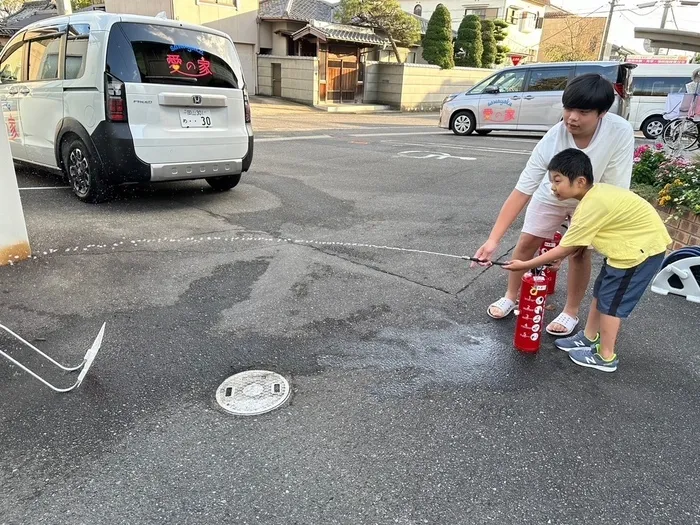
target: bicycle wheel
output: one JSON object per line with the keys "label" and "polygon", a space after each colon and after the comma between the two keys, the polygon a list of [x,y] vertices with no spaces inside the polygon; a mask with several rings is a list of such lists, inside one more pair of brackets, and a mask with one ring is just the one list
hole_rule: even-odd
{"label": "bicycle wheel", "polygon": [[668,123],[662,134],[662,140],[671,150],[678,151],[689,151],[697,148],[699,131],[698,124],[691,119],[679,118]]}

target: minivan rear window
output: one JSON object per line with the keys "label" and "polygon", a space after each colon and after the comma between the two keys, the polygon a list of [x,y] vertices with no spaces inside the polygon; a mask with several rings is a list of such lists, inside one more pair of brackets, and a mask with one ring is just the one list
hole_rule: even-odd
{"label": "minivan rear window", "polygon": [[240,88],[240,83],[230,64],[235,63],[235,52],[231,43],[226,39],[216,35],[179,28],[147,24],[121,22],[113,25],[110,35],[107,53],[107,72],[124,82],[187,85],[220,88]]}

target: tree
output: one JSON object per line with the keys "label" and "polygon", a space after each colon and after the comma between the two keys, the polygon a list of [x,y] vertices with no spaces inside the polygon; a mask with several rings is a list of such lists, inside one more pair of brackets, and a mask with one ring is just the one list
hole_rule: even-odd
{"label": "tree", "polygon": [[0,0],[0,19],[3,19],[14,14],[21,9],[24,3],[24,0]]}
{"label": "tree", "polygon": [[482,67],[488,68],[493,66],[495,62],[497,53],[497,45],[495,37],[495,25],[493,21],[489,20],[485,20],[481,22],[482,24],[482,40],[483,46],[482,63]]}
{"label": "tree", "polygon": [[71,0],[71,4],[73,11],[76,11],[90,6],[93,4],[92,0]]}
{"label": "tree", "polygon": [[451,15],[448,9],[444,5],[439,4],[433,13],[428,23],[426,33],[423,39],[423,50],[422,57],[430,64],[437,65],[444,69],[450,69],[454,67],[454,47],[452,39],[452,34]]}
{"label": "tree", "polygon": [[550,19],[555,25],[556,33],[546,41],[541,41],[540,52],[546,61],[555,62],[578,61],[589,61],[596,60],[599,54],[599,47],[601,43],[602,30],[606,19],[600,18],[569,16],[564,16]]}
{"label": "tree", "polygon": [[407,47],[417,44],[420,39],[420,24],[416,18],[402,10],[398,0],[340,0],[338,16],[342,23],[350,23],[378,29],[385,33],[391,44],[398,63],[402,62],[398,49],[397,43]]}
{"label": "tree", "polygon": [[507,33],[508,23],[503,20],[498,19],[494,21],[495,28],[494,33],[494,37],[496,41],[496,56],[494,62],[496,64],[502,64],[506,60],[506,56],[510,49],[502,43],[507,38]]}
{"label": "tree", "polygon": [[481,19],[476,15],[466,15],[463,19],[458,30],[457,42],[456,47],[459,57],[456,62],[458,65],[466,67],[481,67],[483,50]]}

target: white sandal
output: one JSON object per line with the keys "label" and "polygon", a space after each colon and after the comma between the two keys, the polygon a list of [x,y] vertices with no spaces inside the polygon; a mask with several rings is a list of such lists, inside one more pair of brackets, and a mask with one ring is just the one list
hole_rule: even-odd
{"label": "white sandal", "polygon": [[[547,325],[546,329],[547,333],[554,336],[561,337],[566,337],[572,334],[580,322],[578,317],[572,317],[566,313],[562,312],[551,322]],[[560,332],[553,331],[549,328],[555,323],[561,325],[565,327],[566,331]]]}
{"label": "white sandal", "polygon": [[[487,310],[487,313],[491,318],[499,320],[505,318],[512,313],[515,308],[516,304],[511,300],[505,297],[503,297],[497,301],[496,301],[489,306]],[[496,308],[500,309],[503,313],[502,317],[497,317],[492,314],[491,311],[492,308]]]}

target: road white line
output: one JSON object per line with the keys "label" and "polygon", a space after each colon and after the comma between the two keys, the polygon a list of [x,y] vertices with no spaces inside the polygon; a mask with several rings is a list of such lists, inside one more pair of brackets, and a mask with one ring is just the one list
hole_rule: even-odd
{"label": "road white line", "polygon": [[70,189],[70,186],[57,186],[55,187],[20,187],[19,190],[21,191],[42,190],[49,190],[66,189]]}
{"label": "road white line", "polygon": [[408,143],[388,140],[383,142],[393,146],[406,146],[431,147],[473,151],[471,150],[498,153],[503,153],[521,155],[531,155],[533,151],[525,150],[521,150],[497,148],[466,146],[460,146],[432,143]]}
{"label": "road white line", "polygon": [[309,140],[324,139],[333,138],[329,135],[312,135],[310,136],[284,137],[270,137],[256,138],[255,141],[256,143],[263,142],[279,142],[286,141]]}
{"label": "road white line", "polygon": [[437,131],[425,132],[402,132],[380,133],[349,134],[352,137],[370,137],[393,136],[421,135],[448,135],[452,133],[448,131],[443,132],[435,130]]}

